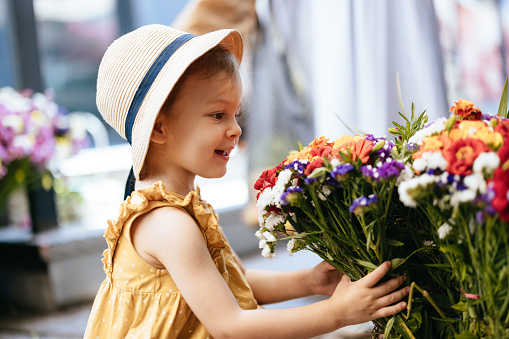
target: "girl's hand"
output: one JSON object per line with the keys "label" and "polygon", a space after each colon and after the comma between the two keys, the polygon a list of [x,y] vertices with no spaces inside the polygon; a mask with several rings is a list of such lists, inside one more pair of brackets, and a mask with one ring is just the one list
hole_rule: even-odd
{"label": "girl's hand", "polygon": [[344,273],[337,270],[331,265],[325,261],[323,261],[310,270],[310,276],[309,285],[311,294],[316,295],[316,294],[323,295],[329,295],[329,296],[333,294]]}
{"label": "girl's hand", "polygon": [[394,304],[409,293],[410,287],[406,287],[399,290],[395,291],[406,279],[406,276],[401,276],[390,280],[382,284],[375,286],[378,282],[389,270],[391,266],[390,262],[385,262],[372,272],[356,282],[352,282],[347,275],[343,275],[333,295],[329,300],[334,313],[338,316],[338,320],[343,326],[361,323],[384,317],[393,315],[405,309],[407,305],[405,301]]}

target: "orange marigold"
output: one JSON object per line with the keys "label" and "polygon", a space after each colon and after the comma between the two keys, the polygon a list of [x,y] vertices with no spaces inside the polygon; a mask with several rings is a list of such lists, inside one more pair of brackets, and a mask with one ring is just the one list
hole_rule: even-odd
{"label": "orange marigold", "polygon": [[459,99],[459,100],[455,102],[453,106],[450,107],[449,111],[464,118],[466,120],[479,120],[482,116],[482,112],[478,107],[474,108],[474,103],[467,100],[461,99]]}
{"label": "orange marigold", "polygon": [[333,142],[329,142],[329,139],[323,136],[321,136],[316,138],[311,142],[309,143],[308,147],[313,148],[318,148],[322,146],[326,146],[331,147],[335,144]]}

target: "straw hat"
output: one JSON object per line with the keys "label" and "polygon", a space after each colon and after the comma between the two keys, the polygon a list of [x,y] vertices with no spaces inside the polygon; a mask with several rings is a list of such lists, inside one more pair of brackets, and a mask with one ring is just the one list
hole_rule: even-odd
{"label": "straw hat", "polygon": [[220,44],[234,55],[240,62],[243,50],[242,39],[238,31],[231,29],[224,29],[197,36],[163,25],[148,25],[139,28],[118,38],[109,46],[100,64],[98,73],[96,102],[98,109],[105,121],[109,124],[124,138],[133,146],[131,150],[133,165],[131,175],[138,179],[146,156],[155,119],[172,89],[189,65],[209,50]]}

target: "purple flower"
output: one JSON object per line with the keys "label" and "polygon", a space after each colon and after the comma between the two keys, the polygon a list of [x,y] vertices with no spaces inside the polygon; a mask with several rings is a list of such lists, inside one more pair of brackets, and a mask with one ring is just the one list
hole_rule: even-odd
{"label": "purple flower", "polygon": [[374,208],[372,205],[377,203],[378,201],[377,196],[376,194],[372,194],[367,197],[366,196],[362,196],[354,200],[354,201],[351,206],[350,205],[349,211],[357,215],[361,215],[366,212]]}
{"label": "purple flower", "polygon": [[484,224],[484,215],[483,211],[478,211],[476,214],[476,220],[477,224],[481,225]]}
{"label": "purple flower", "polygon": [[380,176],[377,170],[377,169],[370,165],[366,165],[361,167],[360,168],[361,173],[364,177],[368,178],[372,178],[376,180],[378,180],[379,176]]}
{"label": "purple flower", "polygon": [[481,120],[486,120],[490,121],[492,118],[496,118],[496,116],[485,113],[483,113],[481,117]]}
{"label": "purple flower", "polygon": [[[375,135],[371,134],[365,134],[364,139],[370,141],[374,142],[375,143],[379,141],[380,139],[373,136]],[[384,137],[383,139],[385,139]]]}
{"label": "purple flower", "polygon": [[319,179],[317,178],[308,178],[310,177],[304,179],[305,184],[310,185],[317,181]]}
{"label": "purple flower", "polygon": [[419,150],[420,148],[420,146],[418,144],[410,142],[409,144],[408,142],[408,151],[412,153]]}
{"label": "purple flower", "polygon": [[389,141],[385,141],[385,145],[383,147],[373,153],[379,158],[379,160],[383,162],[387,161],[387,159],[391,159],[392,161],[391,152],[391,151],[394,147],[395,146],[393,142]]}
{"label": "purple flower", "polygon": [[290,169],[295,172],[300,176],[304,176],[304,172],[309,162],[305,160],[296,160],[284,166],[285,169]]}
{"label": "purple flower", "polygon": [[380,179],[385,179],[394,178],[398,177],[400,173],[404,168],[404,164],[398,161],[392,161],[392,159],[390,159],[390,160],[383,163],[382,164],[378,169],[378,174],[379,172]]}
{"label": "purple flower", "polygon": [[293,203],[297,201],[299,194],[303,192],[303,188],[295,186],[290,186],[281,196],[281,204],[284,205],[288,205]]}
{"label": "purple flower", "polygon": [[340,164],[331,171],[330,176],[338,181],[344,180],[348,172],[349,172],[355,168],[352,164]]}

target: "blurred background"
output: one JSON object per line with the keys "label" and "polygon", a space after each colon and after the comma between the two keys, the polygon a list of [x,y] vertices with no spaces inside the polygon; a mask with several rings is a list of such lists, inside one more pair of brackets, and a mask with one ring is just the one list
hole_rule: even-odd
{"label": "blurred background", "polygon": [[[0,191],[15,180],[19,184],[0,205],[0,338],[82,338],[92,299],[104,277],[100,260],[106,244],[102,236],[107,218],[114,218],[123,197],[123,188],[131,165],[129,145],[101,119],[95,104],[95,88],[98,67],[105,50],[117,37],[143,25],[155,23],[174,26],[195,34],[222,28],[238,28],[246,44],[242,67],[244,96],[241,144],[232,156],[226,177],[211,180],[197,179],[203,197],[215,207],[227,237],[248,267],[266,267],[276,269],[296,269],[310,266],[320,261],[311,254],[298,253],[290,259],[282,248],[277,259],[271,261],[260,257],[256,236],[257,216],[253,184],[262,171],[279,163],[289,151],[322,135],[335,140],[343,134],[366,133],[384,136],[392,121],[401,121],[398,112],[409,114],[412,103],[419,114],[425,109],[430,119],[449,115],[448,108],[460,98],[472,101],[486,113],[496,114],[504,82],[508,74],[509,18],[509,0],[170,0],[0,0],[0,86],[45,93],[65,111],[69,125],[80,133],[80,148],[71,155],[49,162],[41,181],[43,188],[27,188],[26,179],[34,173],[28,172],[15,179],[0,179]],[[402,102],[398,99],[397,82],[401,85]],[[0,151],[0,165],[9,168]],[[270,307],[293,306],[310,300]],[[7,126],[7,118],[2,118],[0,125]]]}

